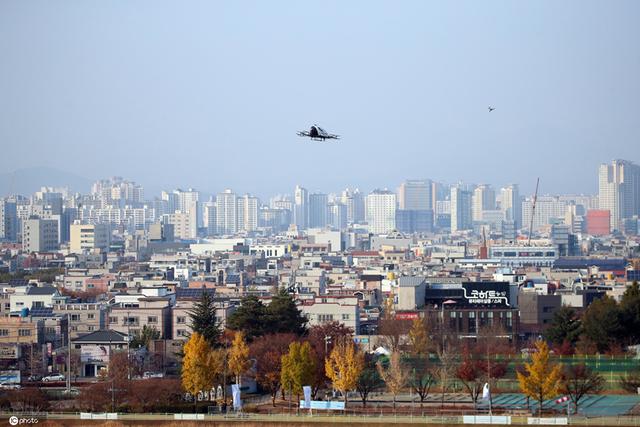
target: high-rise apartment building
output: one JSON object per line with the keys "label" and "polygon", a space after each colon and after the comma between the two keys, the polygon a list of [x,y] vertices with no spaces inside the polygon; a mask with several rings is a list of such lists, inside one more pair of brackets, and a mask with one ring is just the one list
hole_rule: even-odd
{"label": "high-rise apartment building", "polygon": [[104,251],[108,250],[110,244],[111,232],[109,224],[72,224],[70,227],[70,251],[73,253],[80,253],[97,249]]}
{"label": "high-rise apartment building", "polygon": [[464,188],[464,186],[456,185],[451,187],[450,193],[451,209],[451,232],[453,232],[470,229],[472,228],[472,208],[471,203],[472,197],[472,193]]}
{"label": "high-rise apartment building", "polygon": [[483,212],[486,211],[494,210],[496,201],[495,192],[490,185],[480,184],[474,190],[472,198],[472,221],[483,221]]}
{"label": "high-rise apartment building", "polygon": [[212,200],[209,201],[204,204],[204,216],[203,221],[207,229],[207,236],[213,236],[217,234],[217,213],[216,202]]}
{"label": "high-rise apartment building", "polygon": [[44,252],[57,250],[59,241],[58,232],[58,223],[56,220],[48,219],[28,219],[23,222],[22,235],[22,240],[23,250],[29,252]]}
{"label": "high-rise apartment building", "polygon": [[329,225],[333,228],[337,230],[342,230],[348,227],[347,217],[347,208],[344,204],[340,203],[331,203],[328,208],[329,212]]}
{"label": "high-rise apartment building", "polygon": [[[533,230],[535,231],[553,222],[564,222],[564,218],[566,214],[567,207],[569,204],[566,200],[556,196],[538,196],[536,202],[535,212],[533,220]],[[533,209],[533,198],[526,198],[522,203],[522,227],[528,229],[531,224],[531,217]]]}
{"label": "high-rise apartment building", "polygon": [[232,191],[231,189],[225,189],[222,193],[218,193],[216,197],[216,218],[217,232],[218,234],[227,235],[235,234],[238,230],[237,222],[238,216],[238,204],[236,195]]}
{"label": "high-rise apartment building", "polygon": [[400,210],[424,211],[433,209],[431,180],[408,180],[401,184],[398,190],[398,202]]}
{"label": "high-rise apartment building", "polygon": [[518,184],[511,184],[501,189],[501,210],[504,212],[505,220],[513,222],[516,230],[522,228],[522,206]]}
{"label": "high-rise apartment building", "polygon": [[309,207],[308,202],[309,198],[308,194],[308,190],[304,188],[297,185],[294,191],[294,210],[293,212],[294,222],[297,228],[301,230],[303,229],[307,229],[309,224]]}
{"label": "high-rise apartment building", "polygon": [[162,213],[163,214],[171,214],[178,210],[178,195],[174,192],[161,191],[161,200],[167,203]]}
{"label": "high-rise apartment building", "polygon": [[327,194],[321,193],[311,193],[309,196],[309,228],[321,228],[326,227],[328,220],[328,198]]}
{"label": "high-rise apartment building", "polygon": [[363,222],[365,219],[365,204],[363,195],[356,187],[355,191],[348,188],[341,193],[341,203],[345,205],[347,209],[347,222],[350,224]]}
{"label": "high-rise apartment building", "polygon": [[621,230],[624,220],[640,213],[640,167],[632,162],[624,160],[615,160],[609,165],[605,164],[601,164],[599,170],[599,208],[608,210],[611,214],[610,218],[612,230]]}
{"label": "high-rise apartment building", "polygon": [[17,241],[18,219],[16,204],[15,200],[4,199],[0,199],[0,241]]}
{"label": "high-rise apartment building", "polygon": [[258,227],[258,204],[259,206],[258,198],[247,194],[237,199],[237,229],[248,232],[256,231]]}
{"label": "high-rise apartment building", "polygon": [[366,197],[365,203],[366,209],[366,217],[369,233],[382,234],[390,232],[394,230],[396,226],[396,208],[397,198],[395,193],[385,190],[375,190]]}

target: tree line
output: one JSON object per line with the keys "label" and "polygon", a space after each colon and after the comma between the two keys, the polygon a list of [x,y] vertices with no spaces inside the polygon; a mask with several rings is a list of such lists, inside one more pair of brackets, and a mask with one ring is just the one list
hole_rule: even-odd
{"label": "tree line", "polygon": [[636,281],[623,294],[619,303],[613,298],[606,296],[595,300],[581,313],[571,307],[564,306],[555,312],[550,325],[544,333],[544,337],[551,345],[555,354],[570,355],[575,353],[584,354],[622,354],[628,346],[640,344],[640,287]]}

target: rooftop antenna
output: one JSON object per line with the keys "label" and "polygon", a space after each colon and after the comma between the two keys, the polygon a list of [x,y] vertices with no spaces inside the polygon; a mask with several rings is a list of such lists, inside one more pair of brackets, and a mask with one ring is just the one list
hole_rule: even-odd
{"label": "rooftop antenna", "polygon": [[537,179],[536,187],[533,200],[532,211],[530,223],[529,232],[528,242],[527,246],[531,246],[531,242],[533,223],[535,214],[535,210],[537,199],[538,190],[539,184],[539,176]]}

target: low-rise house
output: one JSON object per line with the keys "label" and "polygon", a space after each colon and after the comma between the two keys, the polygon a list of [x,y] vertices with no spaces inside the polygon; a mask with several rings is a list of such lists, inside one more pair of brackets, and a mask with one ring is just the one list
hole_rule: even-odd
{"label": "low-rise house", "polygon": [[171,336],[171,299],[166,296],[127,295],[121,295],[125,297],[118,301],[118,294],[116,297],[116,301],[111,307],[107,325],[109,329],[131,336],[140,333],[145,326],[149,328],[155,328],[160,334],[160,338],[168,340]]}
{"label": "low-rise house", "polygon": [[10,297],[10,311],[15,313],[20,311],[24,308],[30,309],[35,308],[51,307],[56,303],[65,300],[65,297],[61,296],[56,287],[48,286],[38,286],[38,287],[29,285],[29,286],[17,288],[15,292]]}
{"label": "low-rise house", "polygon": [[338,296],[324,295],[320,296],[308,295],[300,295],[298,298],[300,302],[298,306],[303,315],[307,317],[309,326],[321,325],[325,323],[336,321],[343,324],[353,330],[355,334],[359,334],[360,324],[360,310],[358,297],[352,296]]}
{"label": "low-rise house", "polygon": [[101,371],[108,369],[109,360],[113,353],[117,351],[125,351],[128,345],[128,339],[127,335],[113,330],[99,330],[91,333],[82,335],[71,340],[72,348],[80,352],[80,376],[85,377],[97,377]]}
{"label": "low-rise house", "polygon": [[106,325],[107,307],[105,303],[61,303],[54,304],[52,308],[54,313],[69,316],[70,326],[70,334],[72,339],[88,333],[104,329]]}
{"label": "low-rise house", "polygon": [[28,344],[44,344],[44,327],[45,323],[43,319],[28,317],[0,317],[0,344],[15,344],[19,345]]}

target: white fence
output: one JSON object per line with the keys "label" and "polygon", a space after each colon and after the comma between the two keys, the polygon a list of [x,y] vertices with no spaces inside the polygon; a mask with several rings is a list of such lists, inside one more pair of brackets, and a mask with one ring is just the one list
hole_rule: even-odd
{"label": "white fence", "polygon": [[80,419],[83,420],[114,420],[118,419],[118,414],[116,413],[91,413],[81,412],[80,415]]}
{"label": "white fence", "polygon": [[174,414],[174,419],[177,420],[204,420],[204,414],[199,414],[185,413],[183,414]]}
{"label": "white fence", "polygon": [[526,419],[528,425],[568,425],[568,417],[550,418],[542,418],[530,417]]}
{"label": "white fence", "polygon": [[500,424],[502,425],[507,424],[511,424],[511,416],[476,416],[473,415],[469,416],[463,416],[463,424]]}

